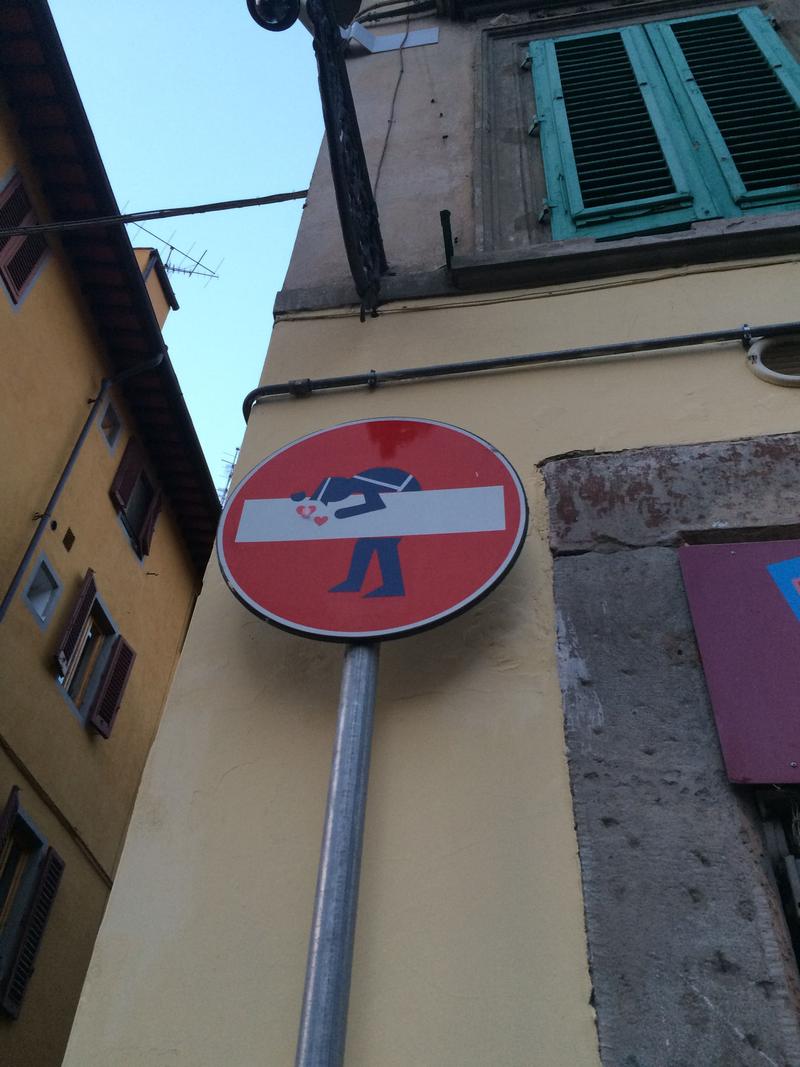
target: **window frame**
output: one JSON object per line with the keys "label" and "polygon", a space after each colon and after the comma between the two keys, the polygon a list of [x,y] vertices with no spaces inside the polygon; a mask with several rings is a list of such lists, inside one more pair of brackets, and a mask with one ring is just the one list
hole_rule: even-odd
{"label": "window frame", "polygon": [[[56,609],[63,590],[63,584],[51,562],[45,553],[41,553],[29,577],[24,589],[23,600],[41,630],[46,629],[50,622]],[[48,606],[47,612],[43,617],[35,608],[30,598],[30,591],[38,575],[43,568],[48,572],[55,583],[52,596]]]}
{"label": "window frame", "polygon": [[[16,837],[24,840],[28,857],[15,885],[3,926],[0,930],[0,1012],[14,1020],[19,1016],[29,980],[34,972],[35,959],[41,945],[49,915],[65,866],[64,862],[19,803],[19,786],[12,786],[4,807],[0,812],[0,883],[5,872],[5,865],[10,859],[9,843]],[[7,899],[0,901],[0,912],[6,909]]]}
{"label": "window frame", "polygon": [[[119,631],[98,592],[93,570],[89,569],[83,580],[54,654],[56,665],[56,683],[72,711],[83,724],[106,739],[110,736],[126,690],[137,654]],[[72,685],[91,636],[91,621],[94,616],[97,623],[107,627],[106,635],[78,700],[68,691]]]}
{"label": "window frame", "polygon": [[[560,240],[585,234],[596,238],[642,232],[642,219],[657,219],[655,226],[646,229],[664,229],[714,216],[713,202],[701,174],[693,168],[687,169],[680,160],[691,154],[691,145],[656,57],[650,54],[643,25],[624,26],[533,41],[529,45],[545,171],[553,240]],[[675,188],[674,193],[586,208],[583,201],[555,50],[559,43],[610,37],[616,34],[620,38],[640,88],[644,104]],[[558,175],[562,191],[551,199],[551,175]],[[540,101],[539,88],[546,89],[546,97]]]}
{"label": "window frame", "polygon": [[[660,18],[632,24],[612,25],[583,33],[565,33],[528,42],[547,194],[545,205],[551,216],[551,240],[558,241],[581,236],[600,238],[647,235],[704,220],[737,218],[743,215],[760,215],[800,208],[800,191],[797,186],[785,185],[748,194],[698,85],[685,81],[692,76],[671,26],[683,23],[734,17],[739,19],[755,45],[778,76],[781,83],[800,109],[800,63],[782,42],[764,14],[754,6],[709,11],[684,17]],[[559,42],[606,37],[617,34],[624,44],[677,192],[681,193],[681,170],[689,170],[692,206],[681,211],[659,211],[656,203],[648,204],[644,197],[597,211],[598,223],[584,210],[555,52]],[[685,169],[680,166],[681,155],[689,164]],[[682,142],[676,154],[674,140]]]}
{"label": "window frame", "polygon": [[[153,537],[163,498],[156,481],[150,474],[143,449],[137,438],[132,436],[128,440],[115,475],[109,490],[109,495],[133,549],[140,560],[149,555]],[[139,522],[135,524],[129,519],[128,510],[133,498],[136,487],[142,479],[146,479],[151,489],[152,493]]]}
{"label": "window frame", "polygon": [[[103,413],[98,422],[98,426],[105,442],[112,455],[115,451],[122,431],[122,421],[117,410],[116,406],[112,400],[109,400],[104,408]],[[105,422],[111,415],[113,428],[110,434],[106,429]]]}

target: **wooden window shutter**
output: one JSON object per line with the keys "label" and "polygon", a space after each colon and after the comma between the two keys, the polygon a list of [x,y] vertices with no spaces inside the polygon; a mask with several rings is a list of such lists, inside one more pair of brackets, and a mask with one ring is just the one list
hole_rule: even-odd
{"label": "wooden window shutter", "polygon": [[628,26],[621,29],[532,42],[530,49],[553,237],[557,239],[578,235],[615,236],[678,225],[716,215],[715,206],[701,171],[694,165],[691,141],[686,133],[665,78],[642,26]]}
{"label": "wooden window shutter", "polygon": [[[0,239],[0,272],[13,301],[17,302],[47,248],[43,235],[19,236]],[[20,176],[16,175],[0,193],[0,228],[10,228],[35,224],[36,218]]]}
{"label": "wooden window shutter", "polygon": [[29,980],[33,974],[35,961],[64,869],[64,861],[53,848],[48,848],[41,862],[36,883],[21,923],[15,952],[2,992],[2,1008],[14,1018],[18,1016]]}
{"label": "wooden window shutter", "polygon": [[138,539],[140,551],[143,556],[149,554],[153,534],[155,526],[162,504],[162,495],[160,491],[156,491],[154,494],[144,518]]}
{"label": "wooden window shutter", "polygon": [[126,688],[136,655],[131,646],[118,634],[115,639],[105,668],[89,711],[87,721],[105,738],[109,737]]}
{"label": "wooden window shutter", "polygon": [[141,447],[134,437],[129,439],[109,492],[112,500],[119,511],[124,511],[128,504],[137,480],[143,468],[143,457]]}
{"label": "wooden window shutter", "polygon": [[[20,175],[15,175],[0,193],[0,227],[6,229],[24,225],[27,217],[31,214],[31,205],[23,187]],[[0,250],[4,248],[13,238],[0,238]]]}
{"label": "wooden window shutter", "polygon": [[9,837],[19,809],[19,786],[13,786],[4,807],[0,813],[0,855],[2,855],[5,846]]}
{"label": "wooden window shutter", "polygon": [[23,237],[21,243],[4,262],[2,269],[13,299],[17,301],[20,297],[27,283],[31,278],[46,249],[46,244],[42,235],[31,235]]}
{"label": "wooden window shutter", "polygon": [[96,595],[96,584],[94,578],[94,571],[89,569],[80,588],[76,601],[55,653],[55,658],[62,673],[67,674],[78,645],[84,625],[91,611]]}
{"label": "wooden window shutter", "polygon": [[678,101],[691,109],[715,158],[716,165],[730,195],[740,211],[800,199],[800,65],[787,50],[764,14],[755,7],[735,12],[681,19],[649,26],[648,33],[661,58],[666,73],[675,82]]}

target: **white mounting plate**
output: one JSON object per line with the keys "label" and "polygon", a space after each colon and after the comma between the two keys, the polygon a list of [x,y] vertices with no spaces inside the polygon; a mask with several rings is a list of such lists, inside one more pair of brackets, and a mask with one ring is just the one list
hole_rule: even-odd
{"label": "white mounting plate", "polygon": [[438,27],[419,29],[401,33],[377,35],[367,30],[356,21],[348,27],[341,30],[343,38],[348,41],[354,41],[371,54],[398,50],[438,43]]}

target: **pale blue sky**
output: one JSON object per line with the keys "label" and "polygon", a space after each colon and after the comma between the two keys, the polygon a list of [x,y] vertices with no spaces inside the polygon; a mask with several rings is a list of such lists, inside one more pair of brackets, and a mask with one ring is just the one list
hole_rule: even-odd
{"label": "pale blue sky", "polygon": [[[323,131],[311,37],[299,24],[280,34],[265,32],[250,18],[243,0],[49,0],[50,5],[113,188],[122,210],[135,211],[262,195],[307,188]],[[302,202],[164,220],[144,225],[196,257],[208,249],[204,262],[215,268],[222,259],[218,280],[170,276],[181,308],[167,320],[164,334],[215,482],[224,482],[223,456],[232,454],[243,434],[241,399],[257,382],[269,339],[273,299],[282,284],[302,208]],[[128,229],[134,244],[153,243],[132,226]]]}

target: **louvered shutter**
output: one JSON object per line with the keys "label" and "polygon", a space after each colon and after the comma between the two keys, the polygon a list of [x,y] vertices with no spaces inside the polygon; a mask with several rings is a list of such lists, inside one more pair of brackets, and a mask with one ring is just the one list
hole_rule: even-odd
{"label": "louvered shutter", "polygon": [[[19,236],[0,239],[0,273],[14,302],[18,301],[27,283],[32,276],[47,247],[42,235]],[[0,228],[10,228],[27,225],[33,225],[37,220],[19,175],[15,175],[0,194]]]}
{"label": "louvered shutter", "polygon": [[[26,224],[26,219],[31,213],[31,206],[19,175],[15,175],[0,193],[0,228],[9,229]],[[16,238],[0,238],[0,253],[6,246]]]}
{"label": "louvered shutter", "polygon": [[89,568],[80,589],[76,601],[55,653],[55,657],[62,674],[67,674],[78,645],[84,625],[91,611],[96,595],[96,584],[94,578],[94,571]]}
{"label": "louvered shutter", "polygon": [[28,983],[34,972],[34,964],[64,869],[65,863],[53,848],[48,848],[41,862],[36,882],[20,926],[15,952],[2,989],[2,1007],[13,1018],[18,1017]]}
{"label": "louvered shutter", "polygon": [[12,296],[15,302],[20,298],[26,285],[31,278],[46,249],[44,238],[40,235],[31,235],[22,238],[19,245],[7,259],[2,268]]}
{"label": "louvered shutter", "polygon": [[144,518],[141,530],[138,537],[139,545],[142,556],[149,555],[151,543],[155,526],[162,504],[162,495],[160,491],[156,491],[153,496]]}
{"label": "louvered shutter", "polygon": [[5,805],[0,814],[0,855],[1,857],[10,834],[19,809],[19,802],[18,798],[19,790],[19,786],[12,786]]}
{"label": "louvered shutter", "polygon": [[141,448],[136,438],[130,438],[128,442],[115,476],[109,491],[112,500],[119,511],[124,511],[128,505],[133,490],[143,467],[143,456]]}
{"label": "louvered shutter", "polygon": [[677,101],[692,110],[713,153],[727,192],[740,211],[758,210],[800,199],[800,66],[783,45],[764,14],[755,7],[735,12],[683,19],[651,25],[647,30],[667,74],[675,81]]}
{"label": "louvered shutter", "polygon": [[132,647],[118,634],[112,646],[111,651],[89,711],[87,721],[105,738],[109,737],[124,694],[136,655]]}
{"label": "louvered shutter", "polygon": [[621,29],[532,42],[530,49],[553,238],[560,239],[574,235],[613,236],[675,226],[715,215],[715,206],[699,168],[695,164],[692,145],[682,125],[664,77],[641,25]]}

